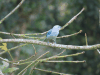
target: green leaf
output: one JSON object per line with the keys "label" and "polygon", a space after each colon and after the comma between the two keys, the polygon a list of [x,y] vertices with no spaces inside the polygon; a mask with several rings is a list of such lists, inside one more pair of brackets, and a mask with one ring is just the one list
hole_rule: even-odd
{"label": "green leaf", "polygon": [[12,68],[8,68],[3,71],[3,73],[12,73],[14,71],[18,70],[20,68],[13,67]]}

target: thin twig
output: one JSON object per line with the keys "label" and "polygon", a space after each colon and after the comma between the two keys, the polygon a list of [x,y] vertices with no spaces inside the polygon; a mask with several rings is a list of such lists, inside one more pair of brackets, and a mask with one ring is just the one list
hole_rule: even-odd
{"label": "thin twig", "polygon": [[87,61],[45,61],[43,62],[55,63],[68,63],[66,62],[71,63],[83,63]]}
{"label": "thin twig", "polygon": [[38,33],[28,34],[23,34],[26,35],[42,35],[47,33],[49,31],[46,31],[42,33]]}
{"label": "thin twig", "polygon": [[[3,46],[0,46],[1,49],[8,52],[8,53],[13,61],[14,61],[14,60],[10,52],[7,48],[7,43],[2,43]],[[1,38],[0,38],[1,40],[3,39]]]}
{"label": "thin twig", "polygon": [[[7,50],[9,54],[13,61],[14,63],[14,60],[9,50]],[[16,39],[11,33],[10,35],[15,39]]]}
{"label": "thin twig", "polygon": [[20,62],[24,62],[29,60],[35,56],[37,55],[33,55],[28,58],[23,60],[16,61],[14,61],[19,63]]}
{"label": "thin twig", "polygon": [[59,37],[56,38],[62,38],[69,37],[75,35],[76,35],[82,32],[82,30],[79,31],[79,32],[72,34]]}
{"label": "thin twig", "polygon": [[[10,49],[7,50],[9,51],[14,50],[18,48],[22,47],[26,45],[29,45],[27,44],[21,44],[23,45],[16,46]],[[8,51],[4,51],[0,53],[0,55],[1,55],[7,52]]]}
{"label": "thin twig", "polygon": [[13,62],[14,62],[14,60],[9,50],[7,50]]}
{"label": "thin twig", "polygon": [[32,45],[35,51],[35,56],[37,54],[36,51],[36,50],[33,44]]}
{"label": "thin twig", "polygon": [[76,15],[67,23],[59,30],[62,30],[75,20],[77,17],[79,15],[86,9],[84,8]]}
{"label": "thin twig", "polygon": [[28,58],[24,60],[14,61],[17,62],[23,62],[29,60],[35,56],[36,56],[37,52],[36,54],[36,50],[33,44],[32,44],[35,51],[35,54]]}
{"label": "thin twig", "polygon": [[15,36],[19,37],[28,38],[40,39],[44,39],[46,37],[33,37],[25,36],[25,34],[17,34],[5,32],[1,32],[0,30],[0,34],[12,35]]}
{"label": "thin twig", "polygon": [[16,10],[21,6],[24,1],[25,0],[22,0],[12,11],[1,20],[0,19],[0,24],[7,18],[12,14],[16,11],[14,10]]}
{"label": "thin twig", "polygon": [[42,59],[38,60],[40,61],[44,61],[42,62],[47,61],[53,59],[63,58],[73,56],[77,56],[81,54],[82,54],[86,53],[84,51],[79,53],[67,55],[59,56],[53,56],[48,58]]}
{"label": "thin twig", "polygon": [[27,72],[27,68],[22,74],[23,75]]}
{"label": "thin twig", "polygon": [[6,62],[9,63],[16,65],[20,64],[19,63],[15,63],[12,61],[5,60],[4,58],[0,57],[1,60]]}
{"label": "thin twig", "polygon": [[86,32],[85,35],[86,46],[88,46],[87,37]]}
{"label": "thin twig", "polygon": [[[57,56],[48,57],[50,58],[40,59],[38,61],[38,57],[35,61],[23,62],[25,63],[20,63],[20,61],[18,62],[19,61],[12,62],[14,61],[8,61],[4,60],[1,56],[0,59],[6,62],[11,63],[15,65],[21,65],[31,63],[36,61],[37,63],[34,64],[34,66],[41,62],[43,62],[53,59],[63,58],[73,56],[77,56],[84,53],[84,50],[83,52],[74,54],[67,55],[59,56],[55,55]],[[22,61],[28,60],[26,59]],[[19,63],[14,63],[17,62]]]}
{"label": "thin twig", "polygon": [[99,28],[100,26],[100,8],[99,10]]}
{"label": "thin twig", "polygon": [[58,56],[65,52],[66,50],[65,48],[62,52],[56,55],[53,56]]}
{"label": "thin twig", "polygon": [[43,71],[43,72],[47,72],[55,74],[64,75],[71,75],[73,74],[68,74],[56,72],[54,71],[50,71],[37,68],[33,68],[36,70]]}
{"label": "thin twig", "polygon": [[9,61],[4,59],[5,58],[0,57],[1,60],[6,62],[9,63],[13,63],[13,61]]}
{"label": "thin twig", "polygon": [[[29,38],[40,39],[44,39],[46,37],[33,37],[25,36],[25,34],[17,34],[5,32],[2,32],[0,31],[1,34],[12,35],[13,37],[16,36],[25,38]],[[82,32],[82,30],[81,30],[78,32],[73,34],[62,36],[56,38],[64,38],[69,37],[75,35],[76,35]]]}
{"label": "thin twig", "polygon": [[97,52],[100,54],[99,48],[98,50],[97,48]]}
{"label": "thin twig", "polygon": [[20,72],[19,71],[18,75],[22,75],[20,74],[32,65],[32,64],[42,57],[48,53],[50,52],[48,50],[47,52],[43,54],[35,60],[25,68]]}
{"label": "thin twig", "polygon": [[31,69],[29,73],[29,75],[33,75],[32,74],[36,65],[40,63],[39,62],[38,60]]}
{"label": "thin twig", "polygon": [[[84,54],[84,51],[79,53],[67,55],[59,56],[56,55],[51,57],[46,58],[37,60],[37,62],[42,62],[47,61],[53,59],[63,58],[73,56],[77,56],[81,54]],[[34,61],[28,61],[30,62],[26,62],[17,64],[15,65],[20,65],[27,64],[32,62]]]}
{"label": "thin twig", "polygon": [[12,34],[11,32],[10,35],[15,39],[16,39]]}

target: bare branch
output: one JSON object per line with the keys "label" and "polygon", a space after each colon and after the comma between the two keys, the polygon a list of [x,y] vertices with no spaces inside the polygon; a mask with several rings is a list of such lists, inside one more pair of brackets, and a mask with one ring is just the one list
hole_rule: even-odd
{"label": "bare branch", "polygon": [[36,49],[34,45],[32,44],[33,47],[35,51],[35,56],[37,54],[36,51]]}
{"label": "bare branch", "polygon": [[97,48],[97,52],[100,54],[99,48],[98,50]]}
{"label": "bare branch", "polygon": [[29,60],[34,57],[36,56],[34,55],[30,56],[29,58],[27,58],[24,60],[14,61],[16,62],[20,63],[18,62],[24,62]]}
{"label": "bare branch", "polygon": [[[57,56],[56,54],[55,56],[49,57],[48,58],[44,58],[44,59],[39,59],[40,57],[33,61],[24,62],[22,63],[22,61],[24,61],[24,60],[21,60],[21,61],[19,60],[19,62],[18,61],[15,61],[15,62],[11,61],[4,60],[4,58],[0,57],[1,60],[2,60],[9,63],[11,63],[15,65],[23,65],[24,64],[32,63],[32,62],[38,62],[33,65],[37,65],[38,63],[45,62],[51,60],[51,59],[65,58],[65,57],[70,57],[70,56],[77,56],[81,54],[83,54],[86,53],[83,51],[84,52],[76,53],[77,54],[63,55],[63,56]],[[29,60],[29,59],[26,59],[26,60]],[[18,62],[18,63],[15,63],[15,62]],[[43,55],[42,56],[43,56]],[[38,59],[39,59],[39,60]],[[73,63],[73,62],[72,63]]]}
{"label": "bare branch", "polygon": [[58,56],[65,52],[66,50],[65,48],[62,52],[56,55],[53,56]]}
{"label": "bare branch", "polygon": [[[29,37],[29,36],[25,36],[25,34],[14,34],[14,33],[2,32],[0,31],[1,34],[12,35],[13,36],[14,37],[14,36],[23,37],[24,38],[44,39],[45,37]],[[66,38],[66,37],[69,37],[74,35],[76,35],[82,32],[82,30],[79,31],[80,31],[73,34],[62,36],[56,38]],[[15,35],[13,36],[13,35]]]}
{"label": "bare branch", "polygon": [[[36,61],[37,63],[47,61],[53,59],[63,58],[73,56],[77,56],[81,54],[86,53],[84,51],[79,53],[73,54],[68,55],[58,56],[60,54],[52,56],[47,58],[41,59],[40,59]],[[20,65],[32,63],[34,61],[22,62],[14,63],[11,61],[7,61],[5,62],[12,63],[15,65]],[[3,59],[4,58],[0,58],[2,61]],[[15,62],[17,62],[16,60]]]}
{"label": "bare branch", "polygon": [[50,71],[37,68],[33,68],[36,70],[43,71],[43,72],[47,72],[55,74],[66,75],[73,75],[71,74],[66,74],[53,71]]}
{"label": "bare branch", "polygon": [[99,10],[99,28],[100,26],[100,8]]}
{"label": "bare branch", "polygon": [[[18,48],[22,47],[26,45],[29,45],[27,44],[21,44],[23,45],[16,46],[10,49],[7,50],[9,51],[14,50]],[[8,51],[2,51],[4,52],[0,52],[0,56],[1,55],[7,52]]]}
{"label": "bare branch", "polygon": [[15,39],[17,39],[11,34],[13,33],[9,34]]}
{"label": "bare branch", "polygon": [[4,58],[0,57],[1,60],[9,63],[14,63],[11,61],[5,60]]}
{"label": "bare branch", "polygon": [[[77,56],[84,53],[85,52],[81,52],[81,53],[72,54],[70,55],[58,56],[53,56],[48,58],[42,59],[40,59],[35,63],[30,72],[29,75],[31,75],[36,65],[40,63],[41,62],[58,62],[56,61],[49,61],[47,60],[53,59],[62,58],[72,56]],[[81,62],[81,63],[85,61],[57,61],[60,62],[68,62],[77,63]]]}
{"label": "bare branch", "polygon": [[85,36],[86,46],[88,45],[87,36],[85,32]]}
{"label": "bare branch", "polygon": [[24,39],[2,39],[1,41],[0,39],[0,43],[26,43],[33,44],[42,45],[46,46],[59,48],[73,50],[93,50],[93,49],[97,50],[95,49],[100,48],[100,44],[92,45],[88,46],[90,45],[86,46],[78,46],[70,45],[56,44],[51,43],[47,44],[48,43],[36,40]]}
{"label": "bare branch", "polygon": [[14,10],[17,10],[22,4],[25,0],[22,0],[12,11],[1,20],[0,19],[0,24],[7,18],[12,14],[16,11]]}
{"label": "bare branch", "polygon": [[35,49],[35,54],[26,59],[17,61],[14,62],[19,62],[17,63],[22,62],[23,62],[27,61],[36,56],[37,52],[36,54],[36,50],[34,46],[33,44],[34,51]]}
{"label": "bare branch", "polygon": [[43,62],[54,63],[68,63],[66,62],[71,63],[83,63],[87,61],[45,61]]}
{"label": "bare branch", "polygon": [[22,71],[23,72],[28,68],[35,62],[42,57],[48,53],[50,52],[48,50],[47,52],[43,54],[35,60],[25,68],[19,73],[17,74],[20,75],[21,75]]}
{"label": "bare branch", "polygon": [[27,68],[22,74],[23,75],[25,75],[26,71],[27,73]]}
{"label": "bare branch", "polygon": [[42,33],[38,33],[28,34],[24,34],[27,35],[42,35],[47,33],[49,31],[46,31]]}
{"label": "bare branch", "polygon": [[76,15],[67,23],[59,30],[62,30],[75,20],[77,17],[79,15],[86,9],[84,8]]}
{"label": "bare branch", "polygon": [[15,36],[19,37],[28,38],[40,39],[44,39],[46,37],[33,37],[25,36],[25,34],[17,34],[5,32],[1,32],[0,30],[0,34],[12,35]]}
{"label": "bare branch", "polygon": [[76,35],[82,32],[82,30],[81,30],[78,32],[73,34],[62,36],[56,38],[64,38],[69,37],[75,35]]}
{"label": "bare branch", "polygon": [[67,55],[59,56],[54,56],[43,59],[39,59],[44,62],[45,61],[47,61],[52,59],[65,58],[66,57],[77,56],[81,54],[82,54],[86,53],[84,51],[79,53]]}
{"label": "bare branch", "polygon": [[39,61],[37,61],[31,69],[29,75],[32,75],[34,69],[37,64],[39,64]]}

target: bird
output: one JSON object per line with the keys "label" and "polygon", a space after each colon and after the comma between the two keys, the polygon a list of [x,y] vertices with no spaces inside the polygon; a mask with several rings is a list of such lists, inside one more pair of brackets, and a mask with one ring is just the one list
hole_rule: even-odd
{"label": "bird", "polygon": [[56,42],[56,37],[58,36],[59,32],[59,31],[61,28],[61,26],[57,25],[54,26],[54,27],[47,32],[45,40],[49,41],[48,42],[47,41],[48,45],[50,40],[51,42],[52,40],[55,44]]}

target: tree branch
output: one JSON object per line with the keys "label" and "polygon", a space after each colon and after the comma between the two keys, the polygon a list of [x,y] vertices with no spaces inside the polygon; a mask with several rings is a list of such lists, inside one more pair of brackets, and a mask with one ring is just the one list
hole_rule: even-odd
{"label": "tree branch", "polygon": [[69,37],[75,35],[76,35],[82,32],[82,30],[80,30],[80,31],[73,34],[61,36],[56,38],[64,38]]}
{"label": "tree branch", "polygon": [[99,48],[100,48],[100,44],[92,45],[88,46],[90,45],[86,46],[79,46],[69,45],[57,44],[51,43],[47,44],[46,42],[36,40],[22,39],[3,39],[1,40],[0,38],[0,43],[26,43],[33,44],[46,46],[59,48],[73,50],[91,50],[95,49],[95,50]]}
{"label": "tree branch", "polygon": [[82,54],[86,53],[84,51],[79,53],[67,55],[58,56],[54,56],[43,59],[41,59],[39,60],[44,62],[52,59],[64,58],[73,56],[77,56],[81,54]]}
{"label": "tree branch", "polygon": [[83,63],[87,61],[44,61],[44,62],[48,63],[46,62],[51,63],[68,63],[66,62],[71,63]]}
{"label": "tree branch", "polygon": [[19,73],[17,74],[20,75],[21,75],[22,71],[23,72],[28,68],[35,62],[42,57],[48,53],[50,52],[48,50],[47,52],[43,54],[39,57],[26,67]]}
{"label": "tree branch", "polygon": [[[16,46],[10,49],[7,50],[9,51],[14,50],[18,48],[22,47],[26,45],[29,45],[27,44],[21,44],[23,45]],[[2,51],[4,52],[0,52],[0,56],[1,55],[7,52],[8,51]]]}
{"label": "tree branch", "polygon": [[12,11],[1,20],[0,19],[0,24],[13,13],[16,11],[14,10],[16,10],[21,6],[24,1],[25,0],[22,0]]}
{"label": "tree branch", "polygon": [[[14,37],[14,36],[17,36],[17,37],[23,37],[23,38],[33,38],[33,39],[45,39],[45,37],[29,37],[29,36],[25,36],[25,34],[14,34],[14,33],[2,32],[0,31],[0,34],[12,35],[12,36]],[[79,31],[80,31],[69,35],[64,35],[64,36],[61,36],[56,38],[66,38],[66,37],[70,37],[70,36],[76,35],[82,32],[82,30]],[[13,35],[15,35],[13,36]]]}
{"label": "tree branch", "polygon": [[68,74],[56,72],[54,71],[50,71],[37,68],[33,68],[36,70],[43,71],[43,72],[47,72],[55,74],[66,75],[71,75],[73,74]]}
{"label": "tree branch", "polygon": [[59,30],[62,30],[75,20],[77,17],[79,15],[86,9],[84,8],[76,15],[68,22]]}

